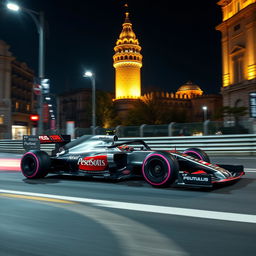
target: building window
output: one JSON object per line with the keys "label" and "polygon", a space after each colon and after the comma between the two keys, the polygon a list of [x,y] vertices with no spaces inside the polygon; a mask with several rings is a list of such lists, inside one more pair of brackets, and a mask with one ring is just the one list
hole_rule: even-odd
{"label": "building window", "polygon": [[16,102],[15,105],[15,109],[18,110],[19,108],[19,102]]}
{"label": "building window", "polygon": [[250,117],[255,118],[256,118],[256,92],[253,92],[249,94],[249,103],[250,113]]}
{"label": "building window", "polygon": [[234,26],[234,31],[236,31],[240,29],[240,24],[238,24]]}
{"label": "building window", "polygon": [[240,2],[237,2],[237,12],[241,11],[240,10]]}
{"label": "building window", "polygon": [[29,111],[30,111],[30,104],[27,104],[26,106],[26,110]]}
{"label": "building window", "polygon": [[0,125],[4,124],[4,115],[0,115]]}
{"label": "building window", "polygon": [[241,57],[239,58],[234,58],[233,61],[234,78],[234,83],[238,83],[240,82],[244,79],[243,68],[243,58]]}

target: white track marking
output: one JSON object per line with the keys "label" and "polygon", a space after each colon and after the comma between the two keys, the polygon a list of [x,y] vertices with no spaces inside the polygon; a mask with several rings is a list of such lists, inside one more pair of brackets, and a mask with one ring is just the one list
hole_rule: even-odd
{"label": "white track marking", "polygon": [[246,172],[256,173],[256,169],[254,168],[245,168],[245,172],[248,173]]}
{"label": "white track marking", "polygon": [[235,159],[244,160],[256,159],[254,158],[256,157],[235,157]]}
{"label": "white track marking", "polygon": [[203,210],[184,208],[170,207],[164,206],[143,204],[123,202],[106,200],[102,200],[86,198],[63,196],[48,194],[35,193],[19,191],[7,190],[0,190],[0,193],[6,193],[20,195],[24,195],[38,197],[52,198],[57,199],[64,200],[81,203],[87,203],[92,204],[96,206],[119,209],[137,211],[154,213],[180,216],[200,218],[217,220],[230,221],[237,222],[250,223],[256,224],[256,215],[249,214],[245,214],[226,212],[211,211],[207,210]]}
{"label": "white track marking", "polygon": [[137,255],[142,256],[168,256],[172,255],[179,256],[187,256],[190,255],[183,250],[179,245],[175,243],[171,237],[166,237],[166,236],[151,228],[146,226],[142,223],[135,221],[116,213],[112,213],[105,209],[96,208],[91,205],[79,204],[75,204],[70,207],[62,204],[58,204],[57,206],[76,213],[91,219],[96,222],[102,225],[115,235],[117,240],[117,245],[122,249],[122,255],[129,256],[133,256]]}

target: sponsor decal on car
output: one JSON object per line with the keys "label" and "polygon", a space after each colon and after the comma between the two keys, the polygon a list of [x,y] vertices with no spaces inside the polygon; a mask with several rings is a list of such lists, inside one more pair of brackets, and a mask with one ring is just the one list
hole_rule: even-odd
{"label": "sponsor decal on car", "polygon": [[81,155],[69,155],[68,158],[68,160],[77,160],[82,157],[81,156]]}
{"label": "sponsor decal on car", "polygon": [[204,184],[206,185],[211,184],[211,177],[209,175],[201,174],[203,175],[197,174],[189,174],[183,173],[185,174],[182,174],[184,183],[189,184]]}
{"label": "sponsor decal on car", "polygon": [[97,171],[102,171],[106,169],[108,165],[107,156],[105,155],[98,155],[98,156],[79,158],[77,163],[79,167],[80,170]]}
{"label": "sponsor decal on car", "polygon": [[59,135],[40,135],[39,138],[41,144],[46,143],[54,143],[69,142],[70,140],[70,135],[61,135],[63,136]]}

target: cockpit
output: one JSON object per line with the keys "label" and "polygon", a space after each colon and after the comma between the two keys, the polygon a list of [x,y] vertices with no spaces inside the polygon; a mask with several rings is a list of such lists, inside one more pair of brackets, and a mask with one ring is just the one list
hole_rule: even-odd
{"label": "cockpit", "polygon": [[115,141],[117,141],[117,136],[101,135],[91,136],[93,135],[85,135],[65,145],[63,149],[64,152],[60,152],[63,153],[72,153],[76,154],[101,150],[103,151],[108,150],[108,147],[114,145]]}

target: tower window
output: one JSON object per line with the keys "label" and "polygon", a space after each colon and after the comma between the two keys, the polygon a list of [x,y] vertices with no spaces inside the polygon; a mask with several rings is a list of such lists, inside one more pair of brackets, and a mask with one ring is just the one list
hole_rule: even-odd
{"label": "tower window", "polygon": [[125,60],[129,59],[128,58],[127,54],[125,57]]}
{"label": "tower window", "polygon": [[134,58],[131,56],[129,56],[129,59],[132,60]]}

